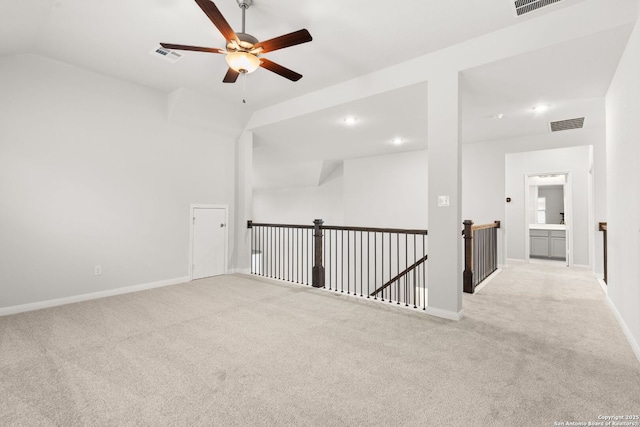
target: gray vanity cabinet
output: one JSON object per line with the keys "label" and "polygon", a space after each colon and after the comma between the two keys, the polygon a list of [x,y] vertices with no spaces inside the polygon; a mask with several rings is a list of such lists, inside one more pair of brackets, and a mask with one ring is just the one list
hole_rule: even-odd
{"label": "gray vanity cabinet", "polygon": [[566,259],[566,230],[560,230],[530,229],[530,256],[538,258]]}

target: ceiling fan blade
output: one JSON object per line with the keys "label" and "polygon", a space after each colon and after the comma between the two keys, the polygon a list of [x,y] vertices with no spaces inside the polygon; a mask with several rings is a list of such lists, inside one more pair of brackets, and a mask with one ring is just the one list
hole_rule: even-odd
{"label": "ceiling fan blade", "polygon": [[264,53],[288,47],[312,41],[312,37],[306,28],[279,37],[257,43],[253,48],[256,49],[262,48],[261,53]]}
{"label": "ceiling fan blade", "polygon": [[174,50],[183,50],[194,51],[214,53],[227,53],[224,50],[216,48],[210,48],[194,46],[164,43],[160,43],[161,46],[167,49]]}
{"label": "ceiling fan blade", "polygon": [[235,83],[240,73],[236,71],[231,68],[229,68],[223,80],[224,83]]}
{"label": "ceiling fan blade", "polygon": [[299,81],[303,76],[274,62],[269,60],[265,58],[260,58],[261,63],[260,66],[281,76],[293,81]]}
{"label": "ceiling fan blade", "polygon": [[238,39],[236,34],[213,2],[209,0],[195,0],[198,5],[209,18],[216,27],[225,38],[228,41],[235,40],[237,41]]}

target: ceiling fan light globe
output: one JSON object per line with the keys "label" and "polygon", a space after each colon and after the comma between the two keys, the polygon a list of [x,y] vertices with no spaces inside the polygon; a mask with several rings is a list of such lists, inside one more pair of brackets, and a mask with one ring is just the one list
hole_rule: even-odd
{"label": "ceiling fan light globe", "polygon": [[250,73],[256,70],[260,65],[260,61],[258,57],[250,53],[249,52],[240,52],[231,52],[226,55],[226,60],[230,68],[240,73]]}

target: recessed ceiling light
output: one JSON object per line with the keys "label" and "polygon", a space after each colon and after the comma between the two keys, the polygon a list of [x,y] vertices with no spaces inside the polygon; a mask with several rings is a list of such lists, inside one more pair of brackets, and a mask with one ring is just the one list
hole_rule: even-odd
{"label": "recessed ceiling light", "polygon": [[343,119],[343,120],[345,124],[349,125],[353,125],[357,122],[357,118],[352,116],[349,116]]}
{"label": "recessed ceiling light", "polygon": [[398,137],[394,138],[393,138],[391,142],[395,145],[400,145],[404,142],[402,138]]}
{"label": "recessed ceiling light", "polygon": [[499,114],[495,114],[491,116],[492,118],[497,119],[502,119],[504,116],[504,114],[500,113]]}
{"label": "recessed ceiling light", "polygon": [[547,104],[541,104],[539,105],[533,106],[532,109],[533,110],[537,112],[542,112],[547,110],[550,106]]}

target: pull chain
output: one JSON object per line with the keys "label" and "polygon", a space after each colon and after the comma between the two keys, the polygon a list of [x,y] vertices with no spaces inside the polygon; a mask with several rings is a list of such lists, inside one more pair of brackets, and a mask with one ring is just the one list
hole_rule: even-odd
{"label": "pull chain", "polygon": [[246,95],[246,74],[248,73],[242,73],[242,100],[243,104],[246,104],[245,93]]}

